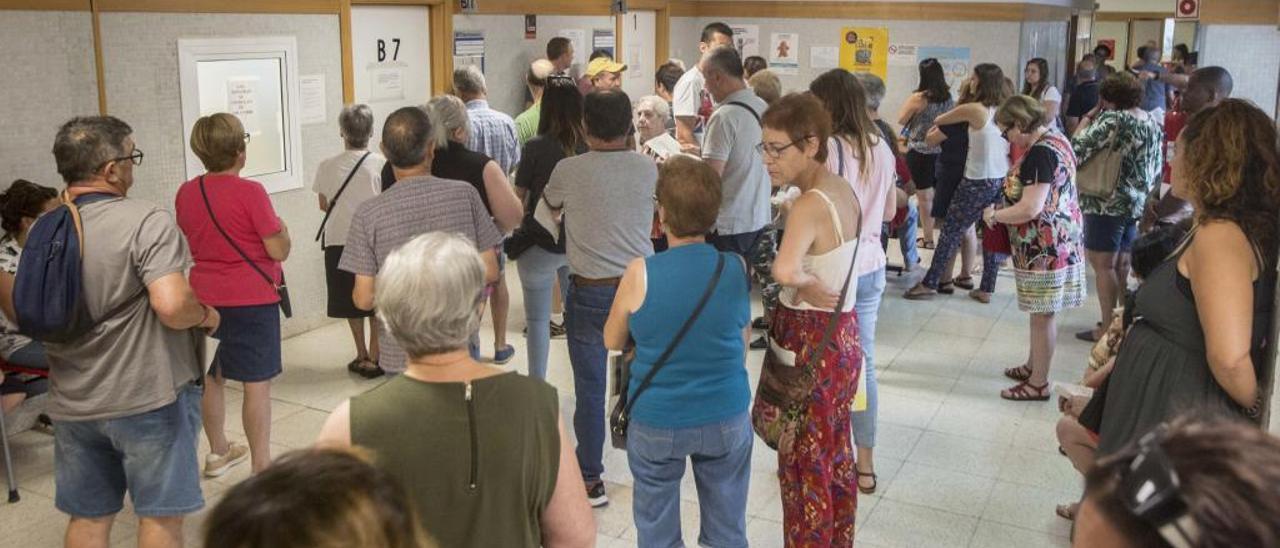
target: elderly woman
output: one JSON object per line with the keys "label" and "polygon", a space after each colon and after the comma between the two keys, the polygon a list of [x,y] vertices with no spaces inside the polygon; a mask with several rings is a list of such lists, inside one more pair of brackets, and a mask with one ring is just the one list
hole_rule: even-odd
{"label": "elderly woman", "polygon": [[370,448],[377,456],[377,465],[398,480],[413,500],[416,513],[429,536],[444,546],[590,546],[595,540],[595,528],[574,452],[559,415],[557,391],[543,381],[477,363],[468,353],[468,341],[481,319],[485,268],[473,244],[461,236],[435,232],[417,237],[390,254],[377,275],[376,309],[391,335],[410,357],[405,373],[368,392],[341,403],[323,426],[317,443]]}
{"label": "elderly woman", "polygon": [[670,114],[669,104],[659,96],[649,95],[640,98],[634,106],[634,124],[637,132],[636,137],[637,151],[645,154],[659,161],[664,161],[673,155],[680,152],[680,145],[667,130]]}
{"label": "elderly woman", "polygon": [[1100,86],[1100,106],[1083,117],[1072,140],[1074,152],[1081,166],[1108,149],[1128,151],[1121,162],[1119,181],[1111,198],[1083,195],[1080,199],[1085,221],[1084,243],[1089,263],[1094,269],[1101,311],[1101,321],[1097,327],[1077,334],[1078,339],[1096,342],[1106,326],[1112,325],[1114,308],[1121,302],[1130,267],[1130,251],[1137,234],[1137,224],[1142,215],[1147,197],[1162,173],[1163,137],[1160,121],[1141,108],[1144,92],[1143,83],[1128,73],[1120,72],[1107,77]]}
{"label": "elderly woman", "polygon": [[[1056,343],[1055,314],[1063,310],[1082,306],[1086,290],[1086,270],[1081,243],[1082,221],[1075,185],[1076,166],[1070,143],[1063,134],[1046,123],[1043,103],[1029,96],[1019,95],[1006,100],[996,112],[994,121],[1013,144],[1027,151],[1011,169],[1002,190],[1003,208],[984,211],[984,221],[995,230],[1007,229],[1013,257],[1019,309],[1030,314],[1030,337],[1029,356],[1025,364],[1005,371],[1005,375],[1018,381],[1017,385],[1001,392],[1001,398],[1018,401],[1049,399],[1048,375]],[[990,274],[984,271],[983,287],[994,286],[994,271]]]}
{"label": "elderly woman", "polygon": [[[523,214],[521,204],[498,162],[483,154],[467,148],[471,125],[466,105],[457,96],[443,95],[431,99],[426,106],[435,134],[433,140],[437,148],[431,167],[431,175],[445,179],[458,180],[469,183],[477,190],[483,203],[502,233],[509,233],[520,224]],[[492,311],[495,344],[493,361],[498,364],[506,364],[515,356],[515,349],[506,342],[507,319],[510,302],[509,290],[502,272],[505,266],[505,257],[499,253],[499,276],[489,300]]]}
{"label": "elderly woman", "polygon": [[[379,353],[378,335],[381,328],[372,312],[361,310],[355,306],[352,297],[355,281],[355,275],[338,269],[353,216],[360,205],[380,193],[380,173],[386,161],[381,155],[368,150],[368,143],[372,134],[374,123],[372,110],[366,104],[346,105],[339,116],[339,125],[345,148],[344,152],[320,162],[312,189],[318,195],[319,209],[325,213],[320,234],[322,248],[324,253],[327,294],[327,316],[336,319],[346,319],[354,340],[357,356],[347,366],[350,371],[370,379],[382,375],[384,371],[378,367]],[[369,320],[369,339],[367,347],[365,340],[365,318]]]}
{"label": "elderly woman", "polygon": [[[746,546],[746,510],[753,436],[748,412],[751,394],[744,362],[750,318],[749,286],[745,262],[736,255],[717,252],[704,238],[714,227],[721,196],[721,180],[705,162],[679,155],[661,165],[657,185],[658,212],[670,246],[666,252],[632,261],[621,281],[604,330],[606,347],[623,351],[634,337],[635,355],[628,391],[632,409],[627,448],[628,460],[635,483],[634,516],[640,546],[674,546],[681,544],[680,485],[687,463],[691,458],[702,514],[700,541],[713,546]],[[653,378],[646,387],[643,382],[650,374]]]}
{"label": "elderly woman", "polygon": [[1257,421],[1264,406],[1263,364],[1267,361],[1280,230],[1275,216],[1280,207],[1280,162],[1275,124],[1266,113],[1244,100],[1228,99],[1193,116],[1177,140],[1172,165],[1173,193],[1195,205],[1196,225],[1176,253],[1150,275],[1136,294],[1135,322],[1121,344],[1112,375],[1081,414],[1081,423],[1099,433],[1099,456],[1114,453],[1166,420],[1191,408],[1201,415],[1224,415]]}
{"label": "elderly woman", "polygon": [[[216,308],[223,321],[213,336],[220,341],[206,380],[202,403],[202,417],[211,452],[205,460],[204,475],[217,478],[252,453],[252,470],[258,473],[270,464],[270,380],[282,372],[278,285],[283,284],[282,262],[290,255],[291,241],[288,229],[276,213],[262,184],[239,177],[246,162],[246,146],[250,137],[237,117],[225,112],[199,118],[191,132],[190,145],[208,172],[181,185],[176,198],[176,221],[188,240],[195,264],[190,273],[190,283],[199,300]],[[227,379],[241,382],[244,387],[242,421],[249,446],[229,442],[225,434],[224,385]]]}
{"label": "elderly woman", "polygon": [[[770,342],[782,352],[794,353],[797,367],[814,363],[815,386],[790,448],[779,451],[778,473],[781,485],[785,540],[788,546],[852,546],[857,500],[854,459],[851,438],[851,408],[861,370],[862,355],[855,306],[858,277],[850,275],[857,252],[862,218],[858,197],[848,181],[826,168],[832,129],[831,117],[819,100],[809,95],[790,94],[771,107],[764,115],[762,153],[774,186],[793,184],[802,191],[788,214],[783,240],[773,267],[774,278],[784,287],[770,326]],[[836,327],[827,347],[822,344],[831,323]]]}
{"label": "elderly woman", "polygon": [[781,82],[777,75],[771,70],[767,69],[763,69],[748,77],[748,86],[763,100],[768,104],[771,105],[781,98],[782,92]]}

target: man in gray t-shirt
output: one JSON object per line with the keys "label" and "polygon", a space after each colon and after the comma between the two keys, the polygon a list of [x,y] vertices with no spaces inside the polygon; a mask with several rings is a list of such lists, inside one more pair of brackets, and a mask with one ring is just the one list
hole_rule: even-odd
{"label": "man in gray t-shirt", "polygon": [[[205,339],[198,329],[213,332],[219,325],[218,311],[198,303],[185,275],[192,258],[171,213],[125,196],[133,183],[134,166],[141,163],[143,153],[135,147],[128,124],[109,116],[73,118],[58,131],[53,150],[59,172],[68,184],[67,195],[81,202],[83,295],[96,327],[71,343],[46,343],[51,375],[52,403],[49,413],[55,422],[56,508],[71,516],[66,537],[83,539],[88,544],[106,544],[114,516],[122,509],[124,492],[129,491],[142,534],[182,539],[182,516],[203,508],[196,451],[200,420],[202,365],[198,351]],[[8,290],[2,296],[8,311],[13,296]],[[37,221],[60,217],[57,211]]]}
{"label": "man in gray t-shirt", "polygon": [[[391,114],[384,125],[382,148],[387,161],[395,171],[397,183],[382,194],[361,204],[354,216],[338,268],[356,275],[353,299],[358,308],[372,311],[374,307],[375,279],[383,263],[393,250],[422,234],[439,231],[460,234],[474,242],[486,266],[486,283],[497,281],[497,261],[495,249],[502,241],[502,236],[493,222],[474,187],[464,182],[436,178],[430,175],[434,149],[430,146],[431,122],[419,107],[404,107]],[[380,367],[387,372],[399,373],[405,371],[409,357],[383,325]]]}
{"label": "man in gray t-shirt", "polygon": [[653,254],[649,233],[653,217],[657,168],[651,160],[627,147],[627,136],[631,126],[631,102],[625,93],[617,90],[592,92],[583,103],[589,153],[561,160],[554,169],[543,195],[549,206],[563,211],[567,256],[572,276],[565,307],[569,354],[574,376],[576,404],[573,420],[578,441],[577,456],[591,505],[598,507],[607,503],[603,481],[604,408],[607,351],[603,339],[603,328],[622,274],[631,260]]}
{"label": "man in gray t-shirt", "polygon": [[700,65],[708,90],[718,105],[708,123],[702,149],[703,158],[722,178],[722,200],[716,224],[716,233],[708,241],[722,251],[732,251],[750,261],[750,254],[770,220],[770,180],[757,147],[762,141],[761,118],[768,106],[744,83],[742,63],[737,51],[731,48],[716,48],[705,55]]}

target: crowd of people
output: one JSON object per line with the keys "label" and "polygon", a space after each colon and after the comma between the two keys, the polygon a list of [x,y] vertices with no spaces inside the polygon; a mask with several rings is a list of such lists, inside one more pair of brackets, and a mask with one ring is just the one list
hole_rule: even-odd
{"label": "crowd of people", "polygon": [[[1000,269],[1011,263],[1018,308],[1030,317],[1026,359],[1002,373],[1016,383],[998,395],[1012,401],[1048,401],[1060,312],[1085,305],[1088,269],[1094,271],[1101,322],[1076,337],[1098,343],[1078,390],[1060,393],[1059,449],[1085,478],[1082,498],[1056,511],[1077,523],[1077,546],[1262,546],[1280,543],[1277,440],[1260,432],[1280,230],[1280,145],[1274,120],[1247,100],[1231,99],[1232,75],[1215,66],[1177,75],[1159,64],[1160,50],[1146,46],[1130,70],[1102,69],[1110,52],[1091,52],[1060,91],[1044,58],[1025,64],[1021,94],[997,64],[980,63],[953,89],[936,58],[919,62],[919,81],[892,125],[878,111],[887,90],[879,77],[834,69],[818,75],[803,92],[786,92],[763,58],[739,55],[729,26],[714,22],[701,30],[698,63],[665,62],[654,74],[654,94],[631,98],[619,88],[627,66],[598,51],[574,78],[572,42],[556,37],[523,76],[530,105],[514,117],[491,108],[485,76],[474,66],[454,70],[451,92],[387,115],[376,151],[369,149],[376,121],[368,105],[348,105],[337,117],[345,149],[315,171],[329,318],[347,320],[356,351],[349,372],[390,379],[336,407],[312,448],[272,459],[270,385],[282,371],[280,313],[290,314],[283,268],[293,241],[261,184],[242,177],[250,135],[231,113],[204,115],[191,130],[190,145],[206,171],[179,187],[172,212],[127,196],[143,156],[127,123],[111,116],[77,117],[57,131],[53,151],[65,192],[19,180],[0,196],[0,358],[50,373],[58,509],[69,515],[67,546],[103,545],[129,491],[143,546],[180,546],[183,516],[204,507],[199,476],[217,477],[249,459],[254,476],[231,489],[206,522],[205,546],[591,546],[597,537],[591,508],[606,505],[604,444],[621,439],[634,484],[633,516],[640,546],[681,545],[681,480],[690,461],[701,509],[700,545],[747,546],[746,511],[756,435],[774,449],[787,546],[852,546],[859,495],[877,492],[876,323],[885,294],[889,239],[899,238],[906,273],[922,277],[903,297],[923,301],[964,289],[976,303],[991,303]],[[24,298],[20,256],[42,214],[63,208],[78,219],[83,304],[96,327],[72,340],[32,340],[13,308]],[[503,367],[518,351],[507,339],[510,260],[523,295],[527,376]],[[573,382],[572,417],[562,417],[560,395],[546,380],[552,339],[565,336]],[[245,446],[225,435],[225,381],[242,382]],[[8,376],[2,386],[6,412],[48,388]],[[625,364],[622,406],[606,414],[610,363]],[[764,350],[760,385],[753,391],[747,369],[751,350]],[[492,353],[479,347],[479,329],[486,310],[495,329]],[[202,426],[210,447],[200,470],[197,437]],[[206,335],[220,342],[210,361],[202,355]],[[752,318],[752,294],[758,291],[765,313]]]}

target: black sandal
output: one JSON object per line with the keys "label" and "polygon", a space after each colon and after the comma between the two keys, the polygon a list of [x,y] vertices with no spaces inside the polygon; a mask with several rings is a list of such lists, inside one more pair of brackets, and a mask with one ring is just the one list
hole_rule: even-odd
{"label": "black sandal", "polygon": [[868,488],[864,488],[859,480],[855,482],[860,493],[868,495],[875,493],[878,485],[877,473],[871,472],[864,473],[855,469],[856,478],[868,477],[872,478],[872,485]]}
{"label": "black sandal", "polygon": [[962,277],[956,278],[952,281],[956,287],[966,290],[971,290],[976,289],[971,276],[964,276]]}
{"label": "black sandal", "polygon": [[953,280],[946,282],[941,282],[938,287],[936,291],[940,294],[947,295],[951,295],[955,293],[955,289],[956,285]]}
{"label": "black sandal", "polygon": [[367,359],[365,360],[361,360],[353,372],[367,379],[373,379],[385,375],[386,373],[377,363]]}

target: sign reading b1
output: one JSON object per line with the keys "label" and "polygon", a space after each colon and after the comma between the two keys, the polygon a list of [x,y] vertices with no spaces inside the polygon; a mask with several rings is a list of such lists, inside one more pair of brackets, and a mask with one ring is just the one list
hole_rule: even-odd
{"label": "sign reading b1", "polygon": [[466,13],[475,13],[478,9],[478,0],[459,0],[459,7],[461,12]]}

